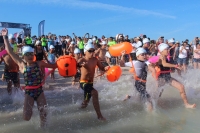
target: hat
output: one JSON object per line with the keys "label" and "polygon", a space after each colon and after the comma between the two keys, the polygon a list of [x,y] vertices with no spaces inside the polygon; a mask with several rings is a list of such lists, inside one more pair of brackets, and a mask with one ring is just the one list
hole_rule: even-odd
{"label": "hat", "polygon": [[176,44],[181,42],[177,41],[176,40]]}
{"label": "hat", "polygon": [[94,45],[90,42],[89,42],[85,45],[84,50],[84,52],[88,51],[88,50],[93,48],[94,50]]}
{"label": "hat", "polygon": [[164,43],[162,43],[158,46],[158,50],[161,52],[167,48],[169,47],[169,45]]}
{"label": "hat", "polygon": [[52,45],[51,44],[49,48],[51,49],[53,49],[56,48]]}
{"label": "hat", "polygon": [[143,38],[143,44],[150,42],[149,39],[145,38],[144,40]]}
{"label": "hat", "polygon": [[136,39],[140,39],[140,37],[136,37]]}
{"label": "hat", "polygon": [[23,48],[22,46],[22,55],[23,55],[28,52],[34,52],[34,49],[32,47],[28,46],[24,46]]}
{"label": "hat", "polygon": [[143,53],[146,53],[146,50],[143,48],[138,48],[136,51],[136,56],[137,56]]}
{"label": "hat", "polygon": [[102,41],[101,45],[106,45],[107,44],[106,41]]}
{"label": "hat", "polygon": [[80,49],[79,48],[75,48],[74,50],[74,54],[79,54],[80,53]]}
{"label": "hat", "polygon": [[37,42],[36,40],[36,45],[38,45],[42,43],[38,40]]}
{"label": "hat", "polygon": [[169,38],[168,43],[174,43],[176,41],[174,39],[170,39]]}

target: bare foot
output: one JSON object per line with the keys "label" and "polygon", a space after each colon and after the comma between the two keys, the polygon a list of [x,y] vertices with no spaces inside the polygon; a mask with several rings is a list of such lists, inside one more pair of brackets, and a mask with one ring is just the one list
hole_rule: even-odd
{"label": "bare foot", "polygon": [[86,108],[88,104],[86,103],[82,103],[81,106],[81,108]]}
{"label": "bare foot", "polygon": [[125,101],[131,98],[131,96],[127,95],[126,94],[126,98],[122,101]]}
{"label": "bare foot", "polygon": [[186,104],[185,107],[188,108],[196,108],[196,104]]}
{"label": "bare foot", "polygon": [[106,119],[102,116],[97,118],[99,119],[98,120],[102,121],[106,121]]}
{"label": "bare foot", "polygon": [[72,82],[72,86],[76,85],[75,84],[75,82]]}

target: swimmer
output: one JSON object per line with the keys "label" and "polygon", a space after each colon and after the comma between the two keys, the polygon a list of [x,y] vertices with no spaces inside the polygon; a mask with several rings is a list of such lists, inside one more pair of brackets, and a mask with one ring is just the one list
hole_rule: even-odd
{"label": "swimmer", "polygon": [[[80,80],[81,75],[80,70],[81,69],[77,68],[77,72],[76,75],[72,78],[73,82],[72,80],[72,86],[76,85],[75,84],[75,82],[79,82]],[[75,57],[74,57],[76,60],[77,62],[80,58],[80,50],[76,47],[74,51],[75,52],[73,52]],[[79,87],[78,86],[78,88],[79,88]]]}
{"label": "swimmer", "polygon": [[[152,111],[153,110],[153,106],[152,102],[151,97],[146,90],[146,85],[147,73],[146,68],[147,66],[149,70],[155,74],[155,70],[148,61],[147,63],[146,61],[147,57],[147,53],[145,49],[143,48],[139,48],[136,50],[136,54],[137,60],[135,61],[125,63],[125,59],[124,58],[125,52],[122,53],[121,61],[120,62],[120,66],[122,67],[127,66],[132,67],[132,62],[135,69],[135,73],[136,75],[134,75],[135,83],[135,88],[140,94],[141,99],[146,101],[145,102],[147,103],[147,109],[148,111]],[[128,98],[129,100],[131,96],[127,95],[125,99],[124,100],[125,102]],[[137,77],[135,76],[137,75]]]}
{"label": "swimmer", "polygon": [[[172,67],[174,68],[181,69],[180,66],[178,66],[173,64],[167,63],[170,61],[166,60],[166,59],[168,55],[168,53],[169,45],[165,44],[166,43],[161,43],[158,47],[159,50],[161,55],[160,56],[159,62],[157,64],[161,71],[160,75],[158,77],[158,87],[160,87],[166,84],[167,83],[168,83],[172,86],[176,88],[180,93],[182,99],[186,108],[195,108],[196,106],[196,104],[189,104],[187,98],[184,87],[184,85],[182,84],[174,78],[172,77],[171,76],[170,72],[171,72],[170,68]],[[162,91],[160,94],[161,97],[162,93]]]}
{"label": "swimmer", "polygon": [[109,67],[103,67],[99,60],[98,59],[94,57],[95,52],[94,45],[90,42],[88,42],[84,49],[85,57],[82,58],[78,60],[78,64],[80,67],[81,72],[80,85],[81,87],[84,91],[84,100],[82,104],[82,108],[86,108],[91,97],[92,97],[93,105],[96,112],[97,116],[99,120],[106,120],[102,115],[100,109],[98,95],[98,91],[93,88],[93,84],[95,69],[96,65],[98,66],[100,70],[104,71],[108,70]]}
{"label": "swimmer", "polygon": [[25,62],[15,54],[12,50],[11,46],[9,45],[8,38],[8,31],[7,29],[3,29],[1,32],[2,35],[4,40],[5,45],[5,49],[6,49],[8,53],[14,61],[19,67],[19,71],[24,75],[25,85],[25,95],[23,111],[23,116],[24,120],[28,121],[31,119],[34,102],[35,100],[37,103],[38,109],[40,113],[41,127],[45,127],[46,123],[46,119],[47,113],[46,109],[47,105],[46,100],[42,87],[44,78],[43,77],[44,74],[41,72],[41,68],[57,68],[57,65],[55,64],[48,64],[42,61],[33,61],[34,57],[34,50],[32,47],[28,46],[24,46],[22,50],[22,54],[24,57]]}
{"label": "swimmer", "polygon": [[[13,83],[16,90],[19,88],[20,88],[19,72],[19,68],[18,66],[13,60],[9,54],[6,54],[1,57],[1,61],[0,62],[4,62],[5,67],[4,68],[4,73],[2,75],[2,80],[4,80],[5,79],[7,83],[7,90],[9,95],[13,94],[12,93],[12,85]],[[5,49],[5,45],[3,44],[4,43],[0,44],[0,51],[1,51]],[[12,47],[11,49],[13,50]]]}
{"label": "swimmer", "polygon": [[[106,56],[105,56],[107,51],[106,48],[107,48],[107,44],[106,41],[102,41],[104,42],[100,43],[101,45],[102,46],[95,51],[95,55],[97,55],[98,59],[104,67],[109,66],[106,60]],[[100,75],[103,75],[104,73],[104,72],[100,70]],[[95,72],[98,76],[98,68],[96,68],[96,72]]]}

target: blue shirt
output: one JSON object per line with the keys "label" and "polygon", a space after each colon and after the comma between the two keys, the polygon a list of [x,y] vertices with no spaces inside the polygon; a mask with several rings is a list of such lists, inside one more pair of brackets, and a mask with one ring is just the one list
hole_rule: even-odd
{"label": "blue shirt", "polygon": [[55,64],[55,54],[53,53],[48,53],[48,57],[47,57],[49,62],[51,63],[49,64]]}

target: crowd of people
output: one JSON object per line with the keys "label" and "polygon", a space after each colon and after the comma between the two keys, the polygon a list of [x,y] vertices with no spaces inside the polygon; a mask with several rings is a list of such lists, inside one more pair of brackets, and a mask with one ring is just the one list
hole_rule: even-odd
{"label": "crowd of people", "polygon": [[[57,68],[56,59],[64,55],[69,55],[75,58],[77,62],[77,74],[73,77],[72,86],[78,81],[84,92],[84,99],[81,107],[86,108],[92,96],[93,105],[99,120],[106,120],[101,113],[98,98],[98,92],[94,89],[93,84],[94,78],[105,73],[109,68],[109,66],[118,65],[122,67],[126,66],[135,68],[134,81],[134,87],[140,94],[141,98],[147,102],[147,109],[152,112],[153,106],[151,97],[146,90],[146,86],[147,72],[151,72],[158,87],[160,87],[167,83],[171,84],[174,88],[178,89],[186,108],[195,108],[196,104],[189,104],[187,98],[184,87],[181,83],[171,76],[171,72],[177,71],[180,76],[187,72],[188,63],[192,63],[195,69],[200,69],[200,46],[198,37],[196,37],[190,44],[188,39],[181,42],[177,41],[173,38],[165,40],[163,36],[160,37],[156,40],[152,40],[145,35],[141,35],[130,39],[128,35],[119,34],[115,37],[106,37],[103,35],[100,39],[96,36],[90,37],[89,33],[85,33],[84,37],[77,37],[73,32],[73,37],[68,35],[64,36],[57,36],[53,34],[43,35],[40,37],[32,36],[28,35],[23,38],[19,34],[16,39],[12,34],[8,35],[7,29],[3,29],[1,35],[3,36],[4,42],[0,47],[0,51],[6,49],[7,54],[3,55],[1,59],[5,64],[4,74],[1,78],[6,80],[8,84],[7,89],[10,95],[12,92],[12,82],[15,88],[20,88],[19,73],[20,71],[24,76],[25,85],[24,118],[26,120],[30,120],[32,113],[32,109],[35,100],[37,102],[39,113],[40,111],[41,125],[44,126],[46,119],[46,110],[45,108],[47,105],[44,93],[42,87],[44,79],[44,68],[52,68],[51,78],[55,80],[54,71]],[[109,53],[109,47],[124,42],[128,42],[132,45],[133,49],[129,56],[126,51],[122,51],[122,55],[116,58]],[[159,61],[156,63],[151,63],[147,61],[150,57],[159,55]],[[128,94],[124,100],[124,101],[131,98]],[[18,53],[23,53],[21,58]],[[160,71],[155,70],[157,66]],[[36,59],[34,62],[34,55]],[[161,97],[162,92],[161,90],[160,95]],[[146,70],[147,66],[149,71]]]}

